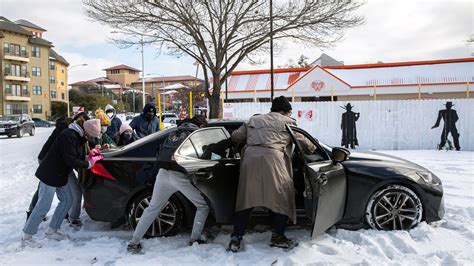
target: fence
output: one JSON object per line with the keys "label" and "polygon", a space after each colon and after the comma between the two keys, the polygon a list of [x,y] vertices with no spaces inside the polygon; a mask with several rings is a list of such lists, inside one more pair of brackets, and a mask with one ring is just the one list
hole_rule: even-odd
{"label": "fence", "polygon": [[[459,139],[461,150],[474,151],[474,99],[453,99],[451,100],[401,100],[379,101],[352,101],[353,112],[360,113],[360,117],[356,123],[357,135],[359,145],[356,149],[379,149],[396,150],[419,149],[436,149],[442,132],[444,123],[442,118],[438,128],[431,129],[437,119],[439,110],[444,109],[447,101],[452,101],[459,119],[455,124],[460,135]],[[293,109],[292,117],[296,119],[299,127],[303,128],[322,142],[334,146],[340,146],[342,137],[341,122],[341,116],[345,111],[342,107],[348,103],[340,101],[338,102],[298,102],[292,103]],[[226,103],[224,107],[224,116],[245,119],[255,114],[261,114],[269,112],[271,103]],[[449,133],[448,137],[452,142],[452,137]]]}

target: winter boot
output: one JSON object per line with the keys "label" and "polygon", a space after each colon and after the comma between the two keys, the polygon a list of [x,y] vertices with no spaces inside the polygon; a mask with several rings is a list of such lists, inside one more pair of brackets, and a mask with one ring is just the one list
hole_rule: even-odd
{"label": "winter boot", "polygon": [[74,228],[76,230],[80,230],[82,228],[83,224],[81,220],[79,219],[75,219],[77,220],[70,221],[70,226]]}
{"label": "winter boot", "polygon": [[275,233],[273,233],[271,238],[271,242],[270,246],[272,247],[276,247],[289,250],[294,248],[294,247],[298,246],[298,242],[297,241],[292,239],[288,239],[285,235],[279,235]]}
{"label": "winter boot", "polygon": [[240,251],[243,249],[242,238],[241,236],[231,236],[231,239],[228,245],[228,246],[227,250],[235,253]]}
{"label": "winter boot", "polygon": [[199,244],[197,245],[206,244],[207,242],[207,240],[205,236],[200,236],[199,238],[195,239],[191,239],[188,241],[188,245],[191,246],[195,243]]}
{"label": "winter boot", "polygon": [[142,247],[140,243],[136,244],[131,242],[130,241],[127,247],[127,252],[134,254],[137,254],[141,252]]}
{"label": "winter boot", "polygon": [[21,240],[21,246],[24,247],[37,248],[41,248],[42,246],[42,245],[34,240],[33,241],[32,235],[28,234],[25,233]]}
{"label": "winter boot", "polygon": [[59,232],[55,229],[52,229],[50,226],[45,234],[45,236],[46,238],[55,240],[60,241],[64,240],[68,238],[68,236],[63,234]]}

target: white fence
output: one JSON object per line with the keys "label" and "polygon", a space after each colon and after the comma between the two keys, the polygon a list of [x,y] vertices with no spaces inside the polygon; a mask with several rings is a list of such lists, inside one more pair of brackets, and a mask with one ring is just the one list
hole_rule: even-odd
{"label": "white fence", "polygon": [[[402,100],[380,101],[357,101],[349,102],[354,106],[352,111],[361,114],[356,124],[359,145],[356,149],[383,149],[392,150],[423,149],[436,149],[442,132],[444,123],[442,119],[438,128],[431,129],[437,119],[439,110],[444,109],[447,101],[452,101],[459,117],[456,126],[460,135],[459,139],[461,150],[474,151],[474,99],[454,99],[450,100]],[[340,101],[338,102],[298,102],[292,103],[293,109],[293,118],[297,119],[298,126],[306,130],[322,142],[334,146],[340,146],[342,137],[341,124],[341,116],[345,111],[342,107],[348,103]],[[245,119],[255,114],[261,114],[269,112],[272,103],[226,103],[224,109],[224,116]],[[448,137],[452,142],[452,137],[449,133]]]}

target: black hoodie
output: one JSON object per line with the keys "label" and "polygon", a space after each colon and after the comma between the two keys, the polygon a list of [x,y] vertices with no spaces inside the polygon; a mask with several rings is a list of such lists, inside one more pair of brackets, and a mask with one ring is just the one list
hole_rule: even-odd
{"label": "black hoodie", "polygon": [[[159,131],[160,129],[160,123],[158,118],[156,115],[156,105],[153,103],[147,103],[143,109],[143,113],[139,116],[135,117],[129,124],[132,129],[134,129],[139,138],[142,138],[146,136]],[[153,111],[153,116],[150,120],[146,115],[150,109]]]}

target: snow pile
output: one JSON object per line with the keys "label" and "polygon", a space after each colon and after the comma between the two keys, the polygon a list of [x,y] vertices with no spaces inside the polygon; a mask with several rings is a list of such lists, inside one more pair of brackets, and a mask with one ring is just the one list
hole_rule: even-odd
{"label": "snow pile", "polygon": [[0,137],[0,214],[0,265],[19,264],[94,264],[98,265],[157,264],[173,264],[246,265],[250,264],[267,265],[318,264],[316,265],[341,264],[383,265],[387,264],[406,265],[420,264],[427,265],[457,265],[470,264],[474,259],[474,200],[474,152],[414,151],[384,151],[386,153],[411,160],[431,170],[442,179],[445,191],[446,214],[443,221],[434,225],[423,223],[409,231],[385,232],[370,230],[353,231],[338,229],[332,229],[318,239],[311,239],[307,229],[296,228],[288,230],[288,236],[299,239],[300,245],[292,251],[287,252],[269,247],[270,232],[258,233],[250,233],[245,236],[246,251],[236,254],[225,252],[230,232],[226,230],[220,232],[212,243],[205,245],[185,246],[189,233],[183,233],[173,237],[151,239],[143,241],[144,254],[139,255],[126,254],[126,243],[130,239],[132,232],[126,229],[111,230],[108,224],[92,221],[83,213],[84,228],[78,232],[63,223],[62,230],[70,235],[70,239],[59,242],[43,238],[48,223],[42,223],[36,238],[44,247],[37,249],[20,247],[20,240],[25,219],[25,211],[39,181],[33,176],[37,166],[36,156],[52,130],[39,128],[35,137],[26,136],[21,139],[10,139]]}

